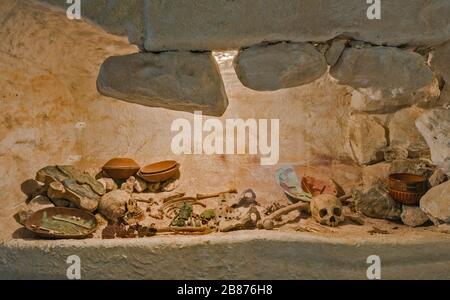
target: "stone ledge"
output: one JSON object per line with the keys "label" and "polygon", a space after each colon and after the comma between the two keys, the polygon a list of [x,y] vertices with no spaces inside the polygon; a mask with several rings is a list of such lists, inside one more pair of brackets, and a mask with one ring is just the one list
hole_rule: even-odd
{"label": "stone ledge", "polygon": [[403,237],[375,236],[368,238],[333,238],[314,235],[307,233],[252,231],[243,231],[226,234],[217,234],[206,236],[155,237],[146,239],[126,240],[98,240],[36,241],[14,240],[7,242],[0,246],[0,279],[64,279],[67,267],[66,260],[69,255],[78,255],[81,259],[83,279],[275,279],[366,279],[367,257],[371,255],[377,255],[381,257],[383,279],[450,279],[450,239],[409,234]]}
{"label": "stone ledge", "polygon": [[[108,32],[121,35],[127,34],[131,43],[137,44],[149,51],[180,50],[221,50],[236,49],[267,41],[324,42],[340,35],[345,35],[375,44],[396,46],[405,44],[418,45],[440,44],[450,39],[450,26],[447,21],[450,10],[450,3],[446,0],[427,1],[423,0],[406,0],[386,1],[382,2],[382,20],[368,20],[367,15],[368,3],[360,0],[279,0],[214,0],[180,0],[176,1],[156,0],[132,0],[128,1],[108,0],[91,0],[84,3],[82,16],[98,24]],[[67,8],[66,0],[39,0],[42,2]]]}

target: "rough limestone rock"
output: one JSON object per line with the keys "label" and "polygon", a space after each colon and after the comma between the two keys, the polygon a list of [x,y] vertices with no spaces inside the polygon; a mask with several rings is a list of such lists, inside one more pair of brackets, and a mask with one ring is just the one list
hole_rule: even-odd
{"label": "rough limestone rock", "polygon": [[243,85],[249,88],[260,91],[273,91],[285,88],[295,87],[309,83],[321,77],[327,70],[327,65],[324,56],[310,44],[306,43],[283,43],[273,44],[262,44],[240,50],[234,61],[234,66],[237,75]]}
{"label": "rough limestone rock", "polygon": [[[402,96],[395,99],[373,99],[369,96],[357,90],[352,90],[351,105],[352,109],[356,111],[382,114],[395,112],[399,110],[413,105],[417,105],[428,108],[433,107],[442,106],[446,101],[444,98],[443,100],[438,78],[434,78],[430,84],[418,90],[412,94]],[[450,99],[446,102],[450,102]]]}
{"label": "rough limestone rock", "polygon": [[420,203],[420,207],[425,213],[446,223],[450,223],[450,181],[448,181],[431,189],[421,198]]}
{"label": "rough limestone rock", "polygon": [[134,190],[134,186],[136,181],[136,178],[134,176],[130,176],[121,186],[120,189],[126,191],[131,194]]}
{"label": "rough limestone rock", "polygon": [[388,126],[389,130],[390,143],[391,147],[400,147],[404,149],[409,150],[409,152],[419,152],[425,153],[429,152],[429,148],[426,142],[423,137],[417,129],[415,125],[415,121],[425,112],[423,109],[415,107],[411,107],[399,111],[394,114]]}
{"label": "rough limestone rock", "polygon": [[439,185],[443,183],[448,180],[448,177],[444,174],[442,170],[438,169],[435,169],[433,173],[428,179],[428,182],[430,187],[434,187]]}
{"label": "rough limestone rock", "polygon": [[446,84],[442,90],[440,96],[439,101],[442,107],[450,107],[450,84]]}
{"label": "rough limestone rock", "polygon": [[355,115],[352,115],[349,120],[348,134],[348,138],[354,159],[360,164],[366,164],[378,161],[382,159],[383,155],[382,151],[387,145],[386,135],[384,127],[380,124],[371,116],[363,114],[359,114]]}
{"label": "rough limestone rock", "polygon": [[138,177],[135,178],[134,186],[134,190],[138,193],[143,193],[148,187],[148,186],[147,182],[142,179]]}
{"label": "rough limestone rock", "polygon": [[448,175],[450,175],[450,109],[434,109],[425,113],[421,117],[416,120],[416,126],[426,141],[430,149],[432,162],[439,167]]}
{"label": "rough limestone rock", "polygon": [[417,227],[422,225],[427,222],[429,218],[426,213],[423,212],[420,207],[414,206],[408,206],[404,205],[403,204],[402,209],[401,219],[404,224],[413,227]]}
{"label": "rough limestone rock", "polygon": [[387,162],[392,162],[396,160],[403,160],[408,158],[408,151],[405,147],[401,146],[389,146],[384,149],[384,160]]}
{"label": "rough limestone rock", "polygon": [[381,181],[382,182],[387,183],[388,177],[390,173],[390,168],[391,164],[386,162],[381,162],[376,164],[365,166],[362,167],[362,175],[361,173],[362,179],[362,188],[367,189]]}
{"label": "rough limestone rock", "polygon": [[325,56],[327,63],[331,66],[335,65],[339,59],[345,48],[348,41],[347,40],[339,39],[340,40],[335,40],[331,45],[331,46],[327,51]]}
{"label": "rough limestone rock", "polygon": [[352,48],[347,48],[342,55],[338,63],[331,68],[330,74],[333,78],[337,79],[339,84],[349,85],[372,99],[381,100],[394,99],[410,95],[431,84],[433,80],[433,75],[431,70],[427,65],[425,60],[421,55],[391,47],[373,47],[360,49]]}
{"label": "rough limestone rock", "polygon": [[109,192],[118,189],[118,185],[117,184],[112,178],[108,178],[104,177],[97,180],[99,182],[104,186],[106,192]]}
{"label": "rough limestone rock", "polygon": [[104,95],[130,102],[153,107],[159,107],[188,112],[201,111],[206,115],[221,116],[228,106],[228,101],[217,63],[210,52],[197,53],[187,52],[164,52],[162,53],[142,53],[111,57],[106,60],[101,67],[97,82],[98,91]]}
{"label": "rough limestone rock", "polygon": [[432,56],[431,63],[433,70],[443,77],[447,84],[450,84],[450,41],[438,47],[437,47]]}
{"label": "rough limestone rock", "polygon": [[[149,51],[157,51],[183,49],[188,50],[216,50],[237,49],[267,41],[286,41],[305,42],[310,41],[325,42],[343,34],[353,38],[379,45],[392,45],[396,46],[406,44],[418,45],[429,44],[440,44],[450,39],[450,24],[447,19],[450,14],[450,2],[446,0],[408,0],[382,1],[382,21],[370,20],[367,16],[367,11],[370,5],[360,0],[283,0],[281,4],[279,0],[195,0],[179,0],[175,1],[159,0],[144,1],[140,0],[90,0],[84,1],[82,16],[98,24],[108,32],[129,36],[130,41]],[[41,0],[64,8],[64,14],[67,7],[66,0]]]}
{"label": "rough limestone rock", "polygon": [[356,210],[359,211],[365,215],[372,218],[395,220],[399,220],[402,212],[401,205],[394,200],[392,198],[389,194],[386,184],[380,181],[367,188],[354,188],[352,194],[355,201],[356,206]]}

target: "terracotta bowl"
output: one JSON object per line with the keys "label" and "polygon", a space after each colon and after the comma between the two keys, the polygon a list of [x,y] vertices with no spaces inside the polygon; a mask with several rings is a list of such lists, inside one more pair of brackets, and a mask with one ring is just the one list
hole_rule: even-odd
{"label": "terracotta bowl", "polygon": [[105,173],[109,176],[114,179],[127,179],[131,176],[135,175],[139,171],[140,167],[134,160],[127,158],[113,158],[106,163],[102,168]]}
{"label": "terracotta bowl", "polygon": [[[27,220],[25,224],[25,227],[32,232],[40,236],[45,238],[62,239],[80,239],[88,237],[96,231],[98,225],[96,219],[94,215],[86,211],[79,209],[56,207],[52,207],[50,208],[42,209],[32,214]],[[50,218],[56,215],[63,215],[79,217],[87,221],[91,221],[93,225],[91,229],[85,234],[71,235],[63,235],[51,233],[47,231],[37,228],[41,226],[42,218],[45,211],[48,217]]]}
{"label": "terracotta bowl", "polygon": [[156,183],[165,181],[174,177],[179,176],[179,172],[180,164],[177,163],[174,167],[165,171],[157,173],[148,174],[144,174],[140,172],[139,171],[137,175],[144,180],[150,183]]}
{"label": "terracotta bowl", "polygon": [[389,192],[393,199],[403,204],[408,205],[416,205],[420,203],[420,198],[424,195],[427,190],[427,179],[423,176],[416,175],[412,174],[402,173],[396,173],[389,176]]}
{"label": "terracotta bowl", "polygon": [[172,160],[166,160],[168,161],[163,161],[156,163],[151,164],[144,167],[140,169],[140,173],[145,174],[151,174],[160,173],[169,170],[173,168],[177,165],[177,162]]}

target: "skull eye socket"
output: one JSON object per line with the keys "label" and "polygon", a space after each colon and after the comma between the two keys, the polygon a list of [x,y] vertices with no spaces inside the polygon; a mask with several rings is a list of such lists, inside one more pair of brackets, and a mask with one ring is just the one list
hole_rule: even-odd
{"label": "skull eye socket", "polygon": [[326,208],[324,208],[319,211],[319,216],[322,218],[326,216],[327,214],[328,213]]}
{"label": "skull eye socket", "polygon": [[339,207],[335,207],[333,210],[334,215],[339,216],[341,216],[341,212],[342,213],[340,208]]}

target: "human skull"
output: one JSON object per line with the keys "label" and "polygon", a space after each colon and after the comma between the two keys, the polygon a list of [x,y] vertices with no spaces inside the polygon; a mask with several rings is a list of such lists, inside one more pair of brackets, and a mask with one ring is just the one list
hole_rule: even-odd
{"label": "human skull", "polygon": [[310,205],[311,213],[314,219],[320,224],[335,227],[340,223],[344,221],[344,217],[342,213],[342,205],[340,201],[333,195],[328,194],[324,194],[315,197],[311,200]]}

